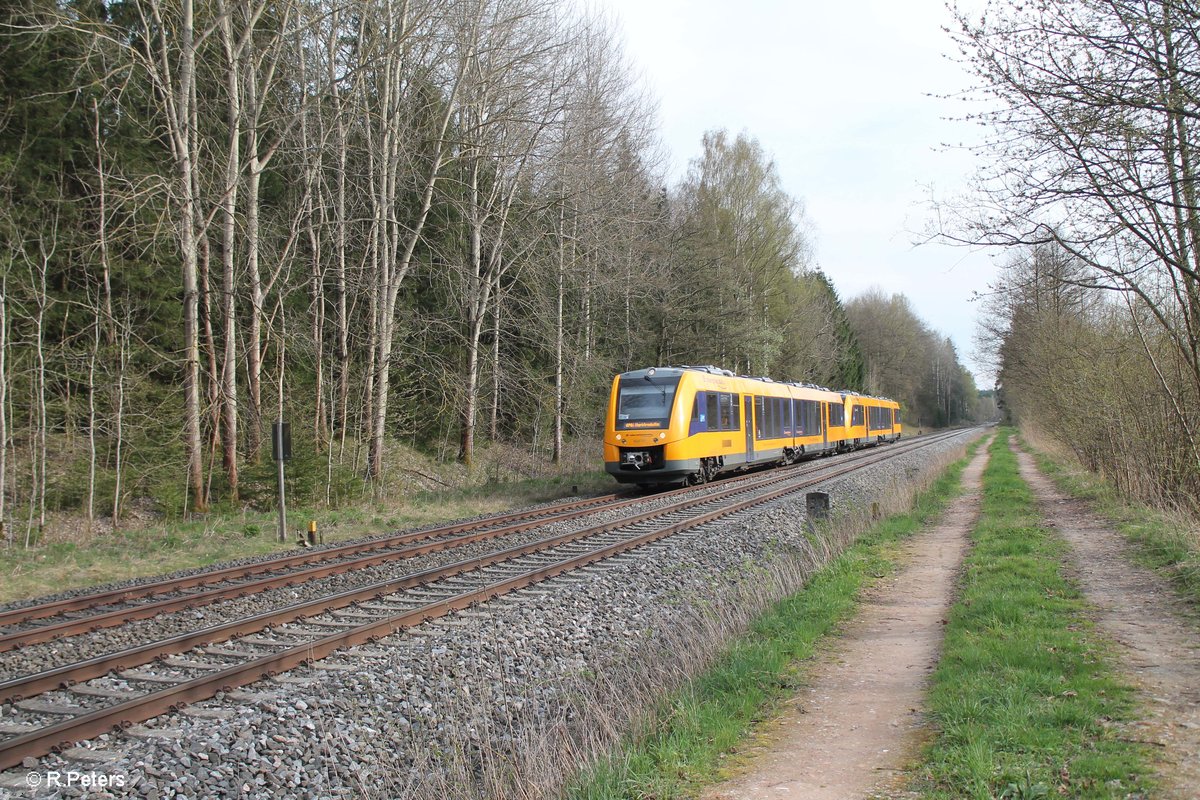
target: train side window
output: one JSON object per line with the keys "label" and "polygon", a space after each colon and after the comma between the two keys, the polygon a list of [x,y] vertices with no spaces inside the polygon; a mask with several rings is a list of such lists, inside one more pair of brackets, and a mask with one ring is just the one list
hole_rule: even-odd
{"label": "train side window", "polygon": [[765,397],[757,396],[754,399],[755,421],[755,437],[760,440],[766,438],[766,432],[764,428],[765,418],[767,414],[764,408]]}
{"label": "train side window", "polygon": [[894,425],[900,425],[900,411],[898,408],[893,410],[894,420]]}
{"label": "train side window", "polygon": [[706,412],[708,429],[714,431],[721,430],[720,420],[720,416],[718,408],[719,403],[718,398],[718,393],[714,392],[707,392],[705,397],[706,403]]}
{"label": "train side window", "polygon": [[719,412],[718,416],[719,422],[719,430],[725,431],[733,429],[732,422],[732,415],[730,399],[731,395],[727,393],[719,393],[717,396],[718,400]]}
{"label": "train side window", "polygon": [[822,423],[821,404],[817,401],[803,400],[797,402],[797,413],[800,435],[810,436],[820,434],[822,430]]}
{"label": "train side window", "polygon": [[695,395],[691,418],[692,421],[700,421],[703,417],[704,397],[706,393],[699,392]]}
{"label": "train side window", "polygon": [[740,410],[741,402],[741,396],[738,394],[731,394],[731,407],[732,411],[731,415],[732,423],[730,430],[741,430]]}
{"label": "train side window", "polygon": [[863,408],[861,405],[857,405],[852,409],[851,422],[851,426],[862,426],[864,421],[863,416]]}
{"label": "train side window", "polygon": [[844,406],[834,403],[829,403],[828,406],[829,425],[832,427],[839,427],[844,426],[845,422]]}

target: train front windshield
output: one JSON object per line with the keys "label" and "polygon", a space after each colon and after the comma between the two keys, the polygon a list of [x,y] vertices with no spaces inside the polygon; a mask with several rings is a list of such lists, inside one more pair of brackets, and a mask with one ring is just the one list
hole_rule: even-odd
{"label": "train front windshield", "polygon": [[671,409],[679,381],[679,377],[663,378],[652,377],[648,380],[644,378],[622,379],[619,384],[616,423],[616,430],[646,428],[666,428],[669,424]]}

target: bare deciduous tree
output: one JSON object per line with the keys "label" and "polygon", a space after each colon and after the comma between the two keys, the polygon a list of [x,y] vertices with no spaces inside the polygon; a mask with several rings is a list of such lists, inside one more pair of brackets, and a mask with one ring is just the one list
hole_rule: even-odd
{"label": "bare deciduous tree", "polygon": [[[996,133],[982,151],[989,165],[970,204],[942,234],[963,241],[1021,248],[1054,246],[1070,256],[1084,269],[1067,279],[1080,286],[1120,293],[1132,298],[1126,308],[1140,326],[1143,311],[1172,350],[1183,381],[1169,380],[1166,372],[1155,371],[1158,390],[1169,399],[1168,408],[1190,408],[1200,401],[1200,216],[1195,185],[1198,163],[1194,131],[1200,97],[1200,16],[1191,5],[1173,0],[1073,0],[1012,6],[993,4],[977,19],[960,10],[956,35],[965,62],[979,79],[979,93],[995,109],[980,116]],[[1171,414],[1195,453],[1198,431],[1190,414]]]}

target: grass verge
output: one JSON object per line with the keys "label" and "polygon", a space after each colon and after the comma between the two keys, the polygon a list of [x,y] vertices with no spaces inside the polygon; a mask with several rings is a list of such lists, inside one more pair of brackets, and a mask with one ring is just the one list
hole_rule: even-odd
{"label": "grass verge", "polygon": [[1121,739],[1109,721],[1128,717],[1132,710],[1132,691],[1115,677],[1103,642],[1089,624],[1085,600],[1062,573],[1067,544],[1042,526],[1030,488],[1019,478],[1016,461],[1008,446],[1010,431],[1002,430],[992,445],[989,466],[985,472],[981,518],[973,534],[973,548],[965,563],[960,598],[952,610],[939,666],[934,675],[929,704],[939,732],[918,770],[918,786],[927,796],[937,798],[1028,798],[1064,795],[1079,798],[1123,798],[1147,788],[1148,758],[1142,746]]}
{"label": "grass verge", "polygon": [[356,505],[338,509],[288,508],[289,542],[277,542],[277,515],[270,513],[211,514],[193,521],[172,520],[103,534],[67,536],[30,548],[0,545],[0,603],[61,591],[208,566],[220,562],[296,550],[295,536],[311,520],[317,520],[324,541],[329,543],[494,513],[570,495],[574,486],[582,493],[600,493],[618,488],[608,475],[599,471],[488,484],[481,488],[461,488],[421,492],[401,503]]}
{"label": "grass verge", "polygon": [[718,777],[724,756],[741,743],[754,724],[777,713],[779,702],[803,684],[804,660],[812,656],[824,637],[855,612],[862,589],[892,571],[898,542],[933,521],[959,492],[967,457],[954,463],[928,489],[917,496],[909,512],[888,518],[870,529],[808,582],[804,589],[774,605],[720,655],[706,671],[669,696],[650,712],[639,733],[628,738],[621,750],[584,771],[563,794],[573,800],[604,800],[620,798],[666,798],[684,796]]}
{"label": "grass verge", "polygon": [[1098,513],[1106,518],[1134,545],[1137,558],[1142,564],[1161,573],[1189,603],[1200,607],[1200,535],[1195,520],[1129,501],[1100,477],[1048,455],[1035,445],[1024,439],[1024,445],[1034,456],[1041,471],[1053,480],[1060,490],[1086,502]]}

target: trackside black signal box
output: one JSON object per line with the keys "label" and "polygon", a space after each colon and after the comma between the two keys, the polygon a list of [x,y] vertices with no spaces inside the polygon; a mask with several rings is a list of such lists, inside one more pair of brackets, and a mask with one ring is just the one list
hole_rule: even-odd
{"label": "trackside black signal box", "polygon": [[292,452],[290,424],[282,421],[276,421],[272,426],[272,438],[273,456],[274,460],[279,461],[289,460],[292,456]]}

